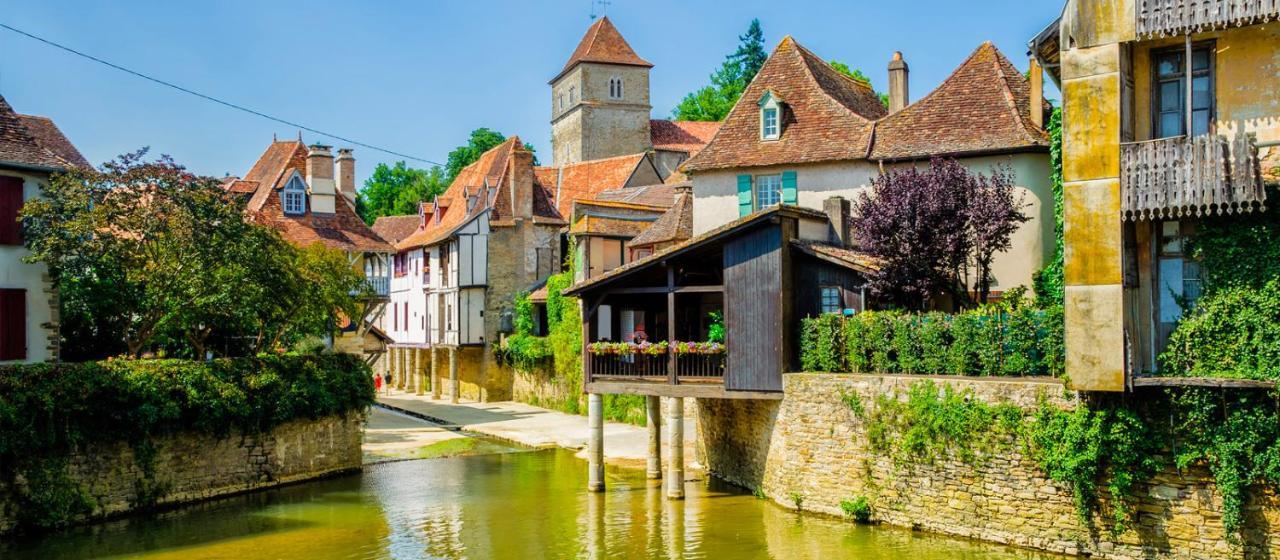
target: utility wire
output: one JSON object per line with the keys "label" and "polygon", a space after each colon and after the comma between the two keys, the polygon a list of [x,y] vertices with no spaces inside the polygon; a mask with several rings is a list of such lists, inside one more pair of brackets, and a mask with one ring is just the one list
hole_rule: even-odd
{"label": "utility wire", "polygon": [[434,161],[398,152],[310,127],[211,96],[135,71],[16,28],[1,22],[0,27],[50,46],[157,84],[236,110],[244,112],[285,125],[344,142],[399,157],[444,167],[444,165]]}

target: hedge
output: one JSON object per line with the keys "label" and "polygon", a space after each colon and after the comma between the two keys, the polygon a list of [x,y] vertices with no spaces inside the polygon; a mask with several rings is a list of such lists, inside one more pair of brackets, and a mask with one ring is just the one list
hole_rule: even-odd
{"label": "hedge", "polygon": [[806,371],[1004,376],[1058,376],[1063,373],[1065,356],[1062,307],[1057,306],[1046,309],[1024,307],[1011,311],[993,307],[953,314],[937,313],[914,314],[892,311],[868,311],[848,317],[832,314],[803,319],[801,330],[801,367]]}
{"label": "hedge", "polygon": [[[225,435],[237,430],[247,433],[263,432],[288,421],[329,416],[365,409],[374,401],[371,370],[359,356],[345,354],[267,356],[198,362],[178,360],[113,360],[98,362],[0,366],[0,477],[11,484],[18,478],[43,481],[40,489],[28,484],[29,491],[19,497],[23,525],[40,527],[59,526],[94,508],[86,494],[74,486],[65,470],[66,459],[73,450],[88,442],[119,441],[133,445],[142,472],[148,473],[153,437],[180,432]],[[147,480],[139,480],[139,500],[146,500]]]}

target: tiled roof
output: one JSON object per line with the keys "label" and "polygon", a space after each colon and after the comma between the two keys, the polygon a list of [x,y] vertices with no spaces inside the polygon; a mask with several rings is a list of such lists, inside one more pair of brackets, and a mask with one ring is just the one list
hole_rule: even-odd
{"label": "tiled roof", "polygon": [[0,163],[10,163],[54,170],[67,168],[69,164],[39,142],[36,137],[24,124],[20,117],[4,99],[0,96]]}
{"label": "tiled roof", "polygon": [[570,229],[570,234],[580,234],[628,237],[633,237],[648,229],[654,222],[652,218],[645,220],[630,219],[621,217],[611,217],[586,215],[577,219]]}
{"label": "tiled roof", "polygon": [[[684,171],[856,159],[866,158],[873,134],[873,121],[887,114],[877,95],[867,84],[844,75],[787,36],[779,44],[733,108],[710,144],[682,165]],[[760,141],[758,102],[768,90],[784,101],[782,136],[778,140]]]}
{"label": "tiled roof", "polygon": [[676,121],[653,119],[649,122],[651,126],[651,142],[655,149],[659,150],[680,151],[687,152],[690,156],[694,155],[706,146],[712,139],[721,126],[720,122]]}
{"label": "tiled roof", "polygon": [[418,229],[421,222],[420,214],[398,216],[384,216],[377,218],[372,226],[373,231],[391,244],[395,244],[406,238]]}
{"label": "tiled roof", "polygon": [[941,85],[928,95],[898,112],[881,120],[877,125],[871,159],[901,159],[964,154],[1048,146],[1048,135],[1030,121],[1030,87],[1026,78],[988,41],[977,48]]}
{"label": "tiled roof", "polygon": [[335,194],[335,211],[331,214],[317,214],[312,212],[309,203],[306,214],[286,217],[281,206],[278,191],[294,171],[305,174],[306,146],[300,141],[273,141],[243,179],[223,182],[223,187],[229,191],[247,193],[250,185],[256,189],[250,199],[247,210],[254,219],[279,231],[283,238],[298,246],[307,246],[318,242],[335,249],[353,252],[391,252],[392,246],[366,225],[356,213],[353,205],[340,193]]}
{"label": "tiled roof", "polygon": [[599,19],[589,27],[583,38],[561,71],[552,81],[554,81],[580,63],[587,62],[652,67],[653,65],[639,57],[608,18],[607,15]]}
{"label": "tiled roof", "polygon": [[668,208],[674,203],[675,193],[675,185],[660,184],[654,185],[610,189],[597,193],[594,199],[596,201],[623,202],[657,207]]}
{"label": "tiled roof", "polygon": [[91,164],[67,138],[50,118],[39,116],[17,114],[19,119],[39,145],[70,166],[85,168],[92,168]]}
{"label": "tiled roof", "polygon": [[677,194],[675,204],[647,229],[628,243],[628,247],[633,247],[651,246],[656,244],[682,241],[692,237],[693,225],[693,218],[692,195],[688,190],[690,185]]}
{"label": "tiled roof", "polygon": [[867,273],[878,271],[881,267],[881,261],[869,255],[846,247],[807,240],[793,239],[792,244],[802,251],[815,257],[862,272]]}
{"label": "tiled roof", "polygon": [[641,165],[653,165],[645,153],[634,154],[587,161],[566,165],[560,168],[535,168],[535,176],[541,180],[545,177],[552,182],[543,183],[561,216],[570,216],[574,201],[596,198],[597,194],[604,191],[625,187]]}

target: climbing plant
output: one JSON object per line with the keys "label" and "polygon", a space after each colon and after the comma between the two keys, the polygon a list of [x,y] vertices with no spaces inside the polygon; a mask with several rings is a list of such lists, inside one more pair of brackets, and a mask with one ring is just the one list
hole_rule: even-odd
{"label": "climbing plant", "polygon": [[1048,307],[1063,304],[1065,297],[1063,195],[1062,152],[1062,108],[1054,108],[1051,116],[1045,127],[1050,137],[1050,158],[1051,168],[1050,181],[1053,198],[1055,243],[1054,252],[1050,261],[1032,277],[1037,306]]}

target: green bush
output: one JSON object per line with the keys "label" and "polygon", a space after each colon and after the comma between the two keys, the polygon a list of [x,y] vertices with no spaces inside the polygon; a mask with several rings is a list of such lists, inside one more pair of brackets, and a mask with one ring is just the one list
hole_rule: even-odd
{"label": "green bush", "polygon": [[805,351],[801,353],[801,367],[803,371],[820,372],[836,372],[844,370],[844,349],[842,332],[844,319],[838,314],[830,313],[803,321],[801,343]]}
{"label": "green bush", "polygon": [[870,365],[873,371],[880,373],[890,373],[898,371],[893,345],[894,322],[901,317],[889,312],[881,312],[869,311],[859,314],[867,320],[866,337],[870,352]]}
{"label": "green bush", "polygon": [[1195,312],[1183,318],[1171,336],[1167,349],[1161,356],[1164,370],[1178,375],[1266,380],[1280,380],[1280,279],[1273,278],[1260,287],[1236,286],[1222,289],[1201,299]]}
{"label": "green bush", "polygon": [[[845,360],[847,371],[858,373],[868,373],[872,371],[870,359],[869,342],[867,334],[867,324],[864,313],[859,313],[847,319],[844,324],[844,333],[843,340],[845,351]],[[816,348],[806,347],[802,349],[802,353],[818,351]]]}
{"label": "green bush", "polygon": [[926,373],[942,374],[949,372],[948,363],[949,348],[952,344],[950,317],[944,313],[934,312],[923,315],[919,321],[919,331],[918,338],[920,346],[920,356],[919,371]]}
{"label": "green bush", "polygon": [[865,496],[858,496],[850,500],[842,500],[839,505],[845,516],[860,524],[866,524],[870,523],[872,516],[872,508],[868,500]]}
{"label": "green bush", "polygon": [[[11,482],[20,475],[31,483],[28,491],[18,495],[24,526],[47,527],[63,524],[92,507],[79,489],[72,488],[65,472],[65,459],[72,449],[89,442],[120,441],[132,445],[142,473],[149,473],[150,442],[155,436],[188,431],[224,436],[234,430],[257,434],[294,419],[322,417],[364,409],[374,401],[371,371],[360,357],[346,354],[264,356],[197,362],[174,360],[116,360],[99,362],[0,366],[0,477]],[[154,501],[156,487],[149,480],[139,480],[140,502]]]}
{"label": "green bush", "polygon": [[917,316],[908,315],[894,318],[892,328],[892,347],[897,363],[896,370],[905,373],[921,373],[925,371],[922,367],[923,356],[920,342],[921,318]]}

